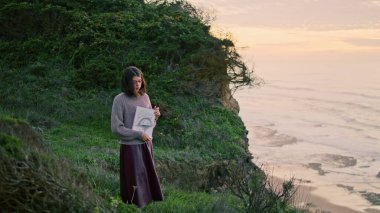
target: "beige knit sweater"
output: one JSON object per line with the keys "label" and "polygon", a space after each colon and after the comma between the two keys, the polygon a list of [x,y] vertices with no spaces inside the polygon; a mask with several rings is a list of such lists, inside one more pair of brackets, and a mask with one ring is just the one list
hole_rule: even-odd
{"label": "beige knit sweater", "polygon": [[143,131],[138,131],[132,130],[132,127],[136,109],[137,106],[148,108],[152,108],[150,100],[148,95],[144,94],[138,97],[130,97],[123,93],[119,93],[114,99],[112,108],[111,119],[111,129],[112,133],[116,135],[120,140],[120,144],[133,145],[146,143],[141,139]]}

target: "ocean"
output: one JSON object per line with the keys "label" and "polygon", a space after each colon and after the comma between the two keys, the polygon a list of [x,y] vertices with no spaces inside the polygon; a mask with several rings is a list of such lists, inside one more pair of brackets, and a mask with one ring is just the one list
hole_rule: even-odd
{"label": "ocean", "polygon": [[311,62],[309,67],[305,66],[294,69],[277,65],[259,67],[257,74],[267,82],[260,88],[246,88],[240,89],[233,95],[238,101],[241,109],[239,114],[244,122],[249,132],[249,148],[254,158],[253,162],[266,168],[267,172],[276,177],[286,179],[294,177],[304,185],[309,186],[312,190],[305,192],[305,202],[313,202],[308,199],[310,193],[326,199],[334,205],[343,206],[362,212],[369,210],[380,210],[380,71],[380,67],[366,70],[359,67],[345,66],[333,66],[323,67],[313,66]]}

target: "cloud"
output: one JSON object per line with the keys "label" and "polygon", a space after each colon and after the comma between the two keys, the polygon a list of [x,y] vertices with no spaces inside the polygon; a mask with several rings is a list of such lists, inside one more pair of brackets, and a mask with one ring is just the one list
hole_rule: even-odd
{"label": "cloud", "polygon": [[210,0],[206,1],[196,0],[189,1],[208,9],[215,10],[217,18],[217,22],[223,23],[225,25],[239,25],[257,27],[276,27],[301,28],[315,30],[325,30],[348,29],[375,27],[380,27],[380,0],[264,0],[237,0],[233,1],[219,0]]}
{"label": "cloud", "polygon": [[376,52],[380,53],[380,29],[362,29],[340,30],[322,30],[310,30],[291,28],[256,28],[240,26],[230,28],[237,39],[234,41],[237,46],[246,46],[260,53],[267,52],[275,52],[285,54],[292,52],[300,53],[303,52],[311,52],[334,51],[343,53],[354,52]]}
{"label": "cloud", "polygon": [[380,38],[378,39],[370,39],[357,38],[353,39],[348,39],[342,40],[345,42],[355,46],[372,47],[380,47]]}

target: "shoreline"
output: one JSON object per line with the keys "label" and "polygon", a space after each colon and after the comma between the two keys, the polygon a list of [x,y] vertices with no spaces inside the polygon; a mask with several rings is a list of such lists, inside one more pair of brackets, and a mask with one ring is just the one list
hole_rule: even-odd
{"label": "shoreline", "polygon": [[[301,208],[305,208],[305,205],[308,205],[308,209],[312,212],[329,212],[336,213],[334,212],[355,213],[361,213],[361,211],[358,211],[354,209],[339,205],[337,205],[331,202],[327,199],[317,195],[313,194],[313,190],[317,189],[315,187],[307,186],[301,183],[301,184],[295,186],[297,189],[294,199],[293,204],[294,202],[294,206]],[[287,180],[285,179],[279,178],[277,177],[273,177],[273,182],[279,185],[283,182]]]}
{"label": "shoreline", "polygon": [[[308,169],[299,167],[295,170],[299,173],[303,172],[303,175],[292,175],[295,179],[295,186],[297,189],[293,203],[294,206],[301,209],[306,207],[312,212],[320,212],[343,213],[380,213],[380,205],[370,205],[368,201],[358,195],[336,185],[329,185],[323,182],[317,182],[315,178],[319,174],[312,175],[311,171],[307,171]],[[271,181],[277,186],[281,186],[283,182],[291,178],[285,176],[286,172],[290,170],[290,166],[280,166],[280,165],[272,169],[272,175],[265,171],[270,178]],[[324,197],[327,193],[331,196],[328,198]],[[349,202],[350,207],[347,206]]]}
{"label": "shoreline", "polygon": [[353,167],[355,171],[372,167],[371,163],[355,156],[347,154],[331,147],[317,144],[305,143],[294,137],[284,134],[282,134],[271,128],[253,125],[247,128],[250,132],[249,139],[250,143],[248,148],[254,157],[252,162],[258,166],[262,165],[265,173],[269,176],[277,178],[280,180],[288,180],[293,177],[296,179],[296,184],[301,192],[296,207],[308,204],[311,212],[354,213],[360,212],[371,213],[380,213],[380,206],[373,203],[365,194],[377,193],[373,198],[376,203],[380,201],[379,193],[372,187],[380,187],[374,176],[370,181],[362,179],[363,175],[351,171]]}

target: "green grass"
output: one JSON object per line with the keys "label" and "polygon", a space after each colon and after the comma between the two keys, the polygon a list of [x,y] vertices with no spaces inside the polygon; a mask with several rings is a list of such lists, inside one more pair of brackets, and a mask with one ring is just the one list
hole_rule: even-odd
{"label": "green grass", "polygon": [[[133,207],[126,207],[118,201],[119,191],[119,179],[118,174],[119,168],[119,162],[118,155],[119,147],[118,140],[111,135],[108,129],[97,130],[87,126],[69,125],[66,124],[46,131],[44,135],[45,142],[53,152],[62,158],[68,159],[72,165],[82,171],[86,176],[87,182],[96,193],[107,200],[114,200],[115,205],[122,211],[128,211],[123,208],[131,209]],[[240,209],[228,200],[226,200],[222,194],[210,194],[205,192],[187,191],[171,186],[171,184],[163,179],[163,189],[165,201],[152,203],[142,210],[145,212],[219,212],[216,210],[225,209],[236,211]],[[181,163],[190,165],[201,164],[207,162],[201,154],[190,149],[179,150],[166,148],[161,148],[159,144],[155,144],[155,156],[158,166],[163,162]],[[211,161],[211,158],[206,160]]]}
{"label": "green grass", "polygon": [[187,192],[176,189],[168,188],[164,188],[163,192],[165,197],[165,202],[156,202],[151,204],[144,208],[144,212],[155,212],[159,213],[164,212],[183,212],[196,213],[201,212],[205,213],[212,212],[238,212],[243,209],[239,209],[239,201],[235,198],[230,195],[226,194],[213,194],[202,192]]}

